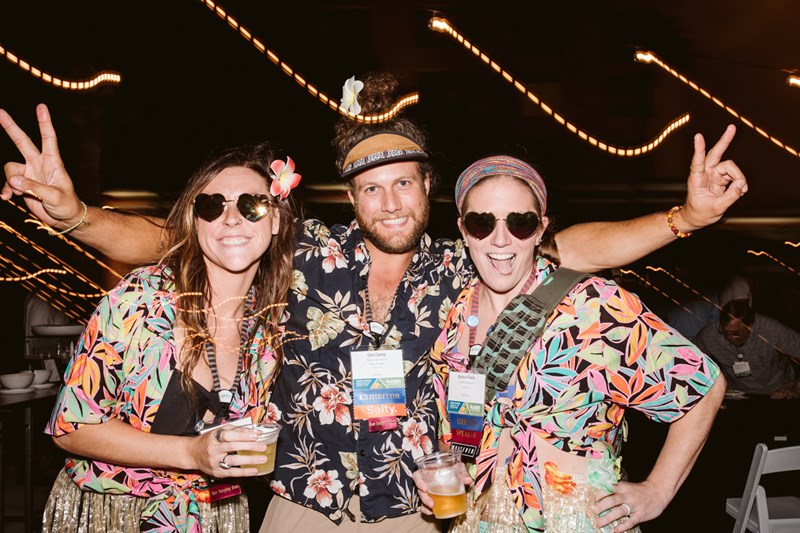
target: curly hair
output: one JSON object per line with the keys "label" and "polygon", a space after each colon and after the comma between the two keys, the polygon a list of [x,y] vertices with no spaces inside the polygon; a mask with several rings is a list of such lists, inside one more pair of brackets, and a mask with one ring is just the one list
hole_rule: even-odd
{"label": "curly hair", "polygon": [[[370,135],[380,132],[399,133],[413,140],[425,151],[429,151],[429,144],[428,137],[423,128],[411,120],[399,115],[383,123],[371,124],[362,123],[342,116],[335,126],[333,145],[336,151],[336,165],[337,173],[341,174],[346,156],[354,146]],[[359,94],[358,99],[362,109],[361,113],[367,115],[379,114],[390,110],[399,96],[399,82],[393,74],[386,72],[374,72],[366,75],[363,80],[364,88]],[[421,177],[429,176],[432,191],[438,183],[438,176],[429,161],[417,162]]]}
{"label": "curly hair", "polygon": [[[167,218],[169,243],[161,262],[170,268],[173,274],[176,291],[182,295],[178,303],[177,318],[193,335],[187,335],[182,350],[183,373],[182,388],[193,393],[192,371],[205,354],[204,345],[210,335],[205,311],[210,300],[210,287],[202,250],[197,237],[197,222],[193,207],[195,197],[222,171],[231,167],[243,167],[254,171],[269,183],[270,176],[269,169],[274,157],[270,144],[261,143],[226,150],[211,156],[191,177]],[[265,343],[269,341],[278,361],[282,359],[278,341],[280,332],[278,326],[292,279],[294,249],[296,244],[295,212],[291,199],[281,200],[272,199],[270,208],[278,211],[280,231],[272,239],[267,251],[262,255],[253,283],[256,290],[255,310],[261,311],[256,316],[257,325],[263,326]],[[246,368],[250,361],[245,361]]]}

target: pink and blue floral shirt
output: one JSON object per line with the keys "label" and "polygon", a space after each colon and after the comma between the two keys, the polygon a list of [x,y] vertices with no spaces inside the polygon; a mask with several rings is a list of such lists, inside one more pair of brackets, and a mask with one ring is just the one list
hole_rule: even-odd
{"label": "pink and blue floral shirt", "polygon": [[[591,457],[613,447],[627,408],[634,408],[656,422],[670,422],[679,418],[700,401],[716,380],[720,370],[716,364],[654,314],[633,294],[602,278],[592,277],[577,285],[554,311],[543,334],[529,349],[515,371],[516,387],[510,409],[495,400],[486,406],[481,448],[473,472],[478,492],[486,490],[493,482],[500,434],[504,428],[510,428],[513,446],[508,466],[507,481],[522,518],[529,531],[544,531],[542,508],[542,489],[534,438],[536,434],[563,451]],[[469,370],[469,358],[457,350],[458,340],[469,331],[466,323],[477,280],[473,281],[455,301],[433,350],[434,380],[442,439],[449,443],[450,427],[446,409],[446,395],[449,372]],[[541,282],[555,267],[545,259],[539,257],[536,264],[537,282]]]}

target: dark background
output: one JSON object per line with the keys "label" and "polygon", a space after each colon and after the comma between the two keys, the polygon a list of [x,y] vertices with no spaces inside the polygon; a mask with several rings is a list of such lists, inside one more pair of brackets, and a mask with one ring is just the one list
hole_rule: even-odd
{"label": "dark background", "polygon": [[[795,1],[619,2],[610,3],[362,2],[322,1],[254,2],[232,0],[220,5],[304,78],[336,100],[345,79],[373,70],[388,69],[400,78],[401,92],[420,91],[422,101],[405,112],[428,127],[434,159],[442,177],[429,231],[434,237],[455,235],[455,210],[450,199],[455,176],[470,162],[488,153],[507,152],[538,163],[549,183],[552,214],[560,227],[591,220],[619,220],[681,204],[694,133],[703,132],[711,145],[731,121],[740,128],[729,154],[749,177],[751,192],[731,209],[725,223],[661,250],[635,267],[659,289],[637,288],[655,309],[682,297],[680,285],[663,274],[646,274],[646,263],[668,268],[701,292],[742,271],[754,287],[756,308],[796,326],[797,252],[784,242],[800,240],[798,158],[782,150],[655,65],[635,63],[632,58],[636,49],[652,50],[686,76],[787,144],[799,147],[800,91],[785,84],[788,72],[798,65],[800,12]],[[306,215],[346,223],[353,215],[342,192],[319,189],[336,181],[330,142],[337,114],[311,96],[199,0],[136,4],[92,1],[5,2],[0,9],[0,45],[43,70],[66,79],[88,78],[104,68],[121,72],[123,84],[78,94],[48,85],[0,58],[0,104],[36,139],[35,104],[49,103],[64,157],[82,200],[164,213],[194,167],[214,148],[268,139],[293,158],[305,180],[299,193]],[[648,143],[672,120],[687,111],[694,117],[652,153],[629,159],[602,152],[571,134],[450,37],[426,29],[433,14],[447,18],[462,33],[564,117],[605,142],[623,147]],[[0,232],[9,251],[0,262],[0,275],[8,277],[35,270],[23,256],[27,245],[9,232]],[[42,282],[2,283],[8,336],[18,342],[19,296]],[[17,209],[3,204],[0,217],[48,250],[57,245],[40,231],[32,231]],[[94,279],[104,279],[92,264],[59,250],[60,256]],[[20,159],[10,141],[0,141],[0,160]],[[95,302],[71,300],[83,317]],[[763,249],[783,263],[749,254]],[[36,268],[54,266],[43,258]],[[114,191],[135,194],[122,200]],[[75,292],[88,293],[87,287],[73,286]]]}
{"label": "dark background", "polygon": [[[664,266],[700,292],[712,290],[733,273],[743,273],[753,288],[755,309],[800,329],[798,252],[785,241],[800,241],[800,158],[785,152],[658,67],[632,61],[635,49],[652,50],[669,64],[776,137],[794,147],[800,146],[800,90],[786,86],[787,72],[800,67],[800,8],[795,0],[736,0],[644,2],[304,1],[278,2],[227,0],[221,6],[310,83],[338,101],[345,79],[383,68],[399,76],[402,92],[420,91],[421,102],[405,112],[426,126],[443,184],[434,198],[430,235],[455,236],[455,210],[450,199],[455,178],[468,164],[487,153],[506,152],[539,164],[549,184],[552,213],[561,227],[584,221],[625,219],[682,203],[695,132],[702,132],[712,144],[732,121],[740,129],[728,153],[748,176],[751,191],[731,209],[723,223],[669,246],[631,267],[653,286],[627,276],[623,280],[658,311],[687,295],[669,276],[646,271],[645,265]],[[303,180],[299,195],[306,215],[347,223],[353,215],[341,192],[320,189],[335,182],[331,137],[338,115],[311,96],[198,0],[173,0],[145,3],[87,0],[37,1],[0,4],[0,45],[44,71],[66,79],[88,78],[104,68],[121,72],[123,84],[78,94],[49,86],[0,57],[0,104],[37,140],[34,106],[41,101],[50,105],[64,158],[82,200],[164,213],[192,170],[214,148],[269,139],[295,160]],[[670,121],[687,111],[693,118],[651,154],[626,159],[599,151],[567,131],[451,38],[426,29],[433,13],[448,19],[459,31],[567,119],[604,141],[621,147],[647,144]],[[13,232],[18,231],[106,287],[110,280],[89,260],[28,224],[19,209],[0,204],[0,219],[14,230],[0,228],[0,279],[55,266]],[[4,338],[3,371],[23,368],[22,301],[30,288],[42,289],[41,281],[0,281],[0,333]],[[92,292],[72,276],[42,277],[81,293]],[[82,317],[94,307],[97,299],[72,297],[68,304]],[[11,142],[0,139],[0,161],[20,160]],[[769,252],[774,259],[749,254],[748,250]],[[113,191],[136,192],[121,200]],[[155,193],[145,204],[143,192]]]}

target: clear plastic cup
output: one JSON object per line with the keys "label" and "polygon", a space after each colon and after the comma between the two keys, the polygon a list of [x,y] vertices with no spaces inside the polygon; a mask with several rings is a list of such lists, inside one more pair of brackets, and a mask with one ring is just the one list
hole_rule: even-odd
{"label": "clear plastic cup", "polygon": [[256,440],[267,444],[267,448],[266,452],[258,452],[246,450],[238,451],[238,455],[253,456],[262,456],[266,455],[266,462],[249,465],[247,467],[255,467],[260,475],[268,474],[274,471],[275,465],[277,439],[281,429],[281,425],[276,423],[265,423],[245,426],[241,429],[255,430],[258,435]]}
{"label": "clear plastic cup", "polygon": [[454,451],[446,451],[429,454],[417,460],[416,464],[428,488],[428,493],[434,502],[433,512],[435,517],[439,519],[451,518],[465,513],[467,509],[467,502],[463,477],[464,468],[461,461],[460,452]]}

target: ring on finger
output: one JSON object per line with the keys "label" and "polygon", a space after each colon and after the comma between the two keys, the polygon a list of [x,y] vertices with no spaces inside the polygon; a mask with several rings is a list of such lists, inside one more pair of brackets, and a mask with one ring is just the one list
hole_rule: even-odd
{"label": "ring on finger", "polygon": [[624,516],[626,518],[630,517],[632,511],[629,505],[625,503],[621,503],[620,506],[624,508],[626,512]]}
{"label": "ring on finger", "polygon": [[220,468],[225,469],[223,470],[228,470],[233,466],[226,462],[226,460],[229,454],[225,453],[222,460],[219,463]]}
{"label": "ring on finger", "polygon": [[214,432],[214,434],[215,440],[220,443],[222,443],[224,442],[221,437],[223,429],[219,429]]}

